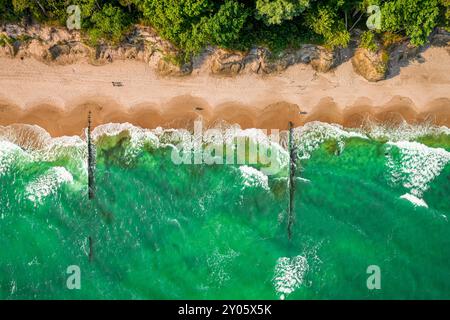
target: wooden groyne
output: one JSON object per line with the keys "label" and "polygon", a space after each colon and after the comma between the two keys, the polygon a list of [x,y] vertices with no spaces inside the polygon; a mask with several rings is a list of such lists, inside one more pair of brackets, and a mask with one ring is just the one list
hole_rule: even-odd
{"label": "wooden groyne", "polygon": [[288,188],[289,192],[289,198],[287,214],[287,227],[288,237],[290,241],[292,237],[292,228],[295,221],[294,203],[295,193],[296,166],[296,149],[293,142],[293,123],[289,121],[289,138],[288,142],[289,158]]}

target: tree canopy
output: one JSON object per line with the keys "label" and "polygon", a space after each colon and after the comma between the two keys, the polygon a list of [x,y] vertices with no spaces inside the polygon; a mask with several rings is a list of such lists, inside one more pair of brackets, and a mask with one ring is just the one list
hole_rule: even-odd
{"label": "tree canopy", "polygon": [[439,0],[393,0],[385,3],[382,8],[382,29],[386,31],[397,32],[404,32],[407,36],[411,38],[411,43],[415,45],[423,45],[426,41],[429,35],[436,26],[438,17],[440,12],[439,7]]}
{"label": "tree canopy", "polygon": [[292,20],[293,18],[298,16],[309,7],[311,1],[307,0],[256,0],[256,17],[263,20],[266,24],[270,25],[275,24],[280,24],[287,20]]}
{"label": "tree canopy", "polygon": [[420,46],[426,43],[428,37],[436,26],[450,27],[450,0],[0,0],[0,20],[20,20],[24,18],[64,25],[68,17],[67,7],[74,4],[80,6],[82,20],[81,27],[93,43],[105,42],[118,43],[133,23],[140,23],[152,26],[164,38],[169,40],[179,48],[181,60],[188,60],[209,44],[231,49],[245,50],[255,45],[264,45],[275,51],[297,46],[306,42],[321,43],[330,48],[349,45],[351,31],[357,28],[368,32],[366,24],[368,17],[367,8],[371,5],[378,5],[381,13],[381,28],[364,34],[363,44],[375,48],[371,38],[383,32],[409,37],[412,44]]}

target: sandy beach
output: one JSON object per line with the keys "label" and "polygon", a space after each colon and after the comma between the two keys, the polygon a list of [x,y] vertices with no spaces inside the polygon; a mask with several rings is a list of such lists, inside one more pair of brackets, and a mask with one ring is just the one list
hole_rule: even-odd
{"label": "sandy beach", "polygon": [[[36,124],[46,129],[52,136],[69,135],[79,135],[86,124],[88,110],[93,112],[93,125],[114,122],[128,122],[146,128],[164,127],[171,128],[190,127],[195,119],[201,116],[207,125],[212,126],[221,122],[236,123],[245,128],[286,129],[290,120],[296,125],[315,120],[342,124],[349,127],[358,127],[368,118],[384,122],[396,122],[404,119],[409,122],[431,121],[438,125],[450,126],[450,55],[446,48],[433,47],[423,53],[424,63],[413,62],[402,68],[399,75],[376,83],[370,83],[353,72],[350,60],[327,74],[316,73],[309,65],[298,64],[277,75],[240,75],[233,78],[217,77],[196,69],[191,76],[164,78],[160,77],[144,63],[132,61],[117,61],[104,66],[94,66],[84,63],[61,66],[50,66],[32,59],[21,59],[0,58],[0,125],[5,126],[16,123]],[[114,86],[112,82],[120,82],[121,86]]]}

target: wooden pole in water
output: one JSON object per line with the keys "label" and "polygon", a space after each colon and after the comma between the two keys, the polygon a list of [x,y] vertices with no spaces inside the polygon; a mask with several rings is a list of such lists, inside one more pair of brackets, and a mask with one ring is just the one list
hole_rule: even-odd
{"label": "wooden pole in water", "polygon": [[89,262],[92,262],[93,258],[93,240],[91,236],[88,237],[89,245]]}
{"label": "wooden pole in water", "polygon": [[[88,118],[87,138],[88,148],[88,194],[89,200],[93,200],[95,197],[95,176],[94,178],[95,170],[95,152],[94,148],[92,144],[91,133],[91,111],[89,111]],[[88,236],[89,248],[89,261],[91,262],[93,259],[93,240],[92,236]]]}
{"label": "wooden pole in water", "polygon": [[95,180],[94,176],[95,170],[95,151],[92,144],[91,133],[91,111],[89,111],[88,118],[87,138],[88,148],[88,192],[89,198],[90,200],[94,199],[95,195]]}
{"label": "wooden pole in water", "polygon": [[293,145],[293,123],[289,121],[289,141],[288,139],[289,156],[290,160],[289,165],[289,174],[288,183],[289,195],[287,227],[289,241],[292,237],[292,227],[294,223],[295,219],[294,207],[295,185],[296,160],[296,151]]}

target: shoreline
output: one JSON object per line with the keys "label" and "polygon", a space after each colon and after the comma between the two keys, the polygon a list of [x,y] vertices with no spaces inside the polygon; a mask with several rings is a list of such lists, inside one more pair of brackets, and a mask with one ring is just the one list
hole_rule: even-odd
{"label": "shoreline", "polygon": [[237,124],[243,129],[255,128],[260,129],[274,129],[287,130],[290,120],[295,128],[314,121],[341,125],[347,128],[358,128],[368,123],[395,125],[400,124],[404,121],[409,124],[428,124],[450,127],[450,99],[438,99],[432,102],[425,108],[417,109],[407,98],[395,97],[383,106],[371,106],[367,104],[360,104],[341,109],[329,98],[325,98],[307,114],[300,114],[305,112],[296,105],[281,101],[261,108],[242,105],[230,102],[216,107],[208,106],[202,99],[186,96],[182,96],[174,99],[183,99],[185,104],[181,106],[173,102],[161,107],[153,105],[139,105],[127,110],[111,101],[104,99],[105,105],[99,104],[91,99],[68,110],[61,109],[55,106],[44,104],[33,107],[26,111],[10,105],[4,109],[5,105],[0,101],[1,113],[8,113],[7,117],[2,115],[0,122],[0,128],[17,127],[24,125],[36,125],[44,129],[53,137],[82,135],[87,125],[88,112],[91,111],[93,119],[92,127],[113,123],[128,123],[146,129],[154,129],[158,127],[165,129],[193,129],[194,121],[201,119],[205,127],[215,127],[223,123],[227,125],[233,125]]}
{"label": "shoreline", "polygon": [[[340,124],[346,127],[360,127],[367,118],[382,123],[396,123],[404,119],[409,123],[426,122],[450,127],[450,55],[446,48],[431,47],[423,53],[424,63],[413,62],[401,69],[400,74],[393,78],[375,83],[371,83],[354,74],[349,60],[334,70],[324,74],[315,72],[310,65],[295,65],[280,74],[266,76],[242,75],[235,77],[221,77],[201,74],[184,77],[160,77],[145,63],[133,61],[118,61],[102,66],[93,66],[86,63],[78,63],[61,66],[50,66],[32,59],[0,58],[0,126],[7,126],[15,123],[40,125],[54,137],[64,135],[79,135],[86,126],[88,112],[92,110],[93,126],[114,122],[126,122],[145,128],[190,128],[194,120],[201,116],[207,126],[213,126],[223,121],[230,124],[238,124],[243,128],[286,129],[290,120],[297,126],[312,121],[317,121]],[[112,82],[120,82],[122,87],[113,86]]]}

